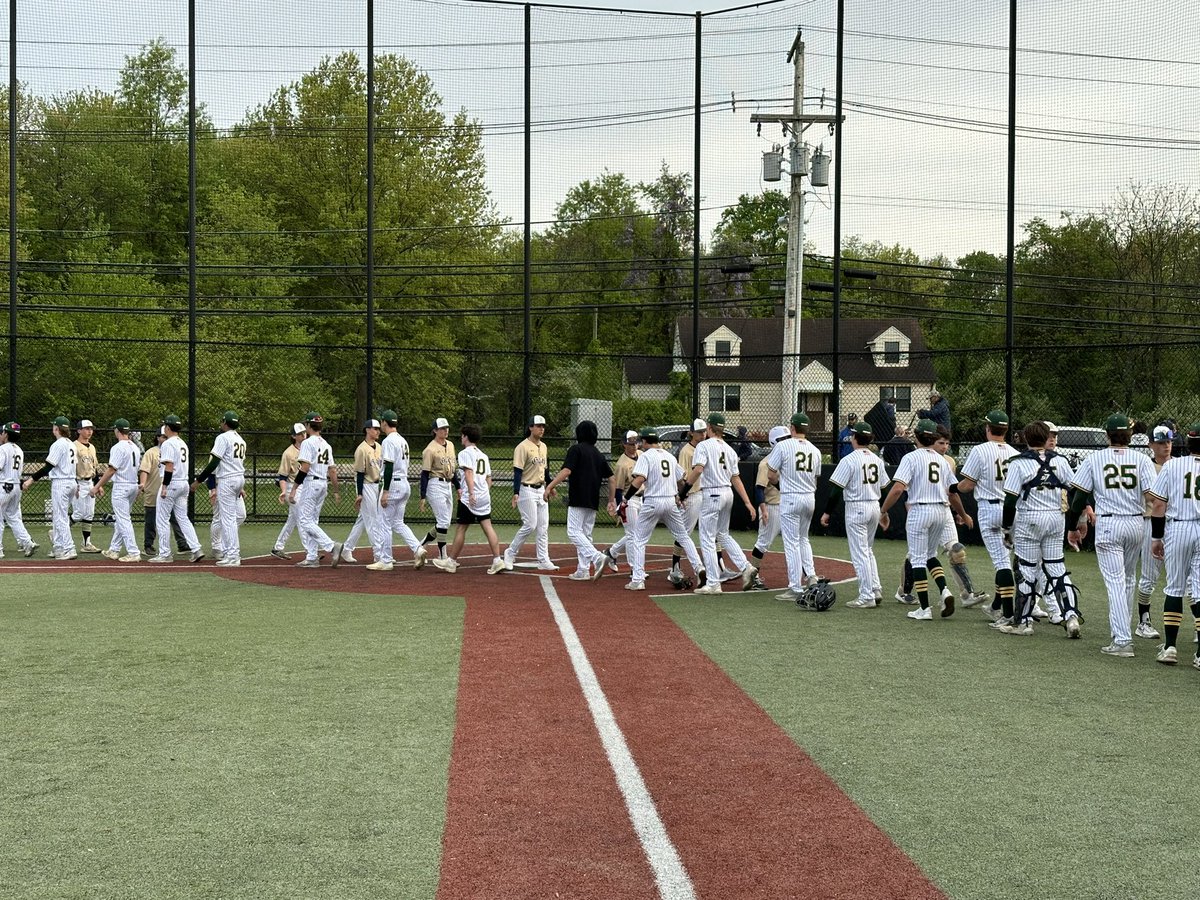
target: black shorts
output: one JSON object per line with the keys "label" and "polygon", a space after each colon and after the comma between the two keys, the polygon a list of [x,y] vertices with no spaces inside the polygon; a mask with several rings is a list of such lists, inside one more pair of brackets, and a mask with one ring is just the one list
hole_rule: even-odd
{"label": "black shorts", "polygon": [[491,519],[490,513],[481,516],[474,513],[459,499],[457,505],[457,511],[456,520],[457,524],[464,525],[480,524]]}

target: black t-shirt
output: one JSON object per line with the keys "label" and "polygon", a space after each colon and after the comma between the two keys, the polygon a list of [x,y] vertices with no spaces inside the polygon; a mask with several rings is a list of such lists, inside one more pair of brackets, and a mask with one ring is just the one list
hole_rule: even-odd
{"label": "black t-shirt", "polygon": [[568,506],[598,509],[601,482],[613,474],[607,458],[598,451],[593,444],[577,443],[568,448],[563,466],[571,471],[568,480]]}

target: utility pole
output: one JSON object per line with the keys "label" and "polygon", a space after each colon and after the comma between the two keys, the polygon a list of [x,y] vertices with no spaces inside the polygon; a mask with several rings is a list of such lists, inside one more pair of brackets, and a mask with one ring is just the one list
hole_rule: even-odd
{"label": "utility pole", "polygon": [[751,121],[760,125],[765,122],[781,124],[785,135],[789,135],[790,185],[785,284],[785,310],[783,352],[786,359],[782,374],[782,412],[785,420],[798,410],[800,389],[800,350],[802,293],[804,208],[803,177],[808,174],[808,149],[801,138],[806,125],[817,123],[833,124],[838,120],[835,114],[804,114],[804,44],[799,27],[786,59],[794,66],[793,101],[791,114],[751,114]]}

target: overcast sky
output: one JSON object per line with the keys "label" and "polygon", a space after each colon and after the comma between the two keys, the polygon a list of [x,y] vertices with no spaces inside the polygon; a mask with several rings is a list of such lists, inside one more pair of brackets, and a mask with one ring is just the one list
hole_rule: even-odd
{"label": "overcast sky", "polygon": [[[986,0],[925,0],[920,4],[847,0],[844,234],[912,247],[924,256],[1005,249],[1007,4]],[[1194,0],[1149,0],[1135,5],[1108,0],[1021,0],[1017,220],[1098,210],[1131,182],[1196,184],[1200,114],[1200,5]],[[534,220],[547,220],[569,187],[609,169],[639,180],[653,179],[664,162],[675,172],[693,169],[694,17],[646,15],[645,10],[712,13],[728,4],[608,1],[604,5],[641,11],[624,13],[534,8],[533,139]],[[808,108],[824,93],[830,111],[834,89],[834,0],[791,0],[703,19],[702,221],[706,233],[738,195],[762,191],[760,153],[781,139],[777,129],[764,127],[761,137],[748,119],[752,111],[782,111],[790,97],[792,72],[784,57],[797,27],[805,31]],[[461,107],[484,124],[489,183],[500,214],[519,222],[522,211],[523,8],[458,0],[378,0],[375,36],[379,51],[405,54],[430,73],[450,115]],[[365,0],[246,2],[242,0],[198,0],[198,94],[217,125],[229,126],[278,87],[311,69],[323,55],[365,47]],[[112,91],[124,57],[157,36],[176,46],[186,61],[186,2],[179,0],[19,0],[19,78],[36,93],[51,94],[92,86]],[[809,201],[808,239],[824,253],[832,246],[831,191],[822,188]],[[832,151],[832,137],[816,127],[806,137]]]}

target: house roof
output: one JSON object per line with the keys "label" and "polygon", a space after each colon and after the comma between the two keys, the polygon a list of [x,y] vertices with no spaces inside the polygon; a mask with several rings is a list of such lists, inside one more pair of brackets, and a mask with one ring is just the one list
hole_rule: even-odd
{"label": "house roof", "polygon": [[[913,318],[848,318],[840,321],[840,379],[850,382],[936,382],[934,367],[918,321]],[[700,317],[701,340],[723,326],[736,333],[742,341],[738,361],[734,364],[713,364],[707,360],[700,362],[701,381],[780,382],[780,358],[783,353],[783,317],[757,318]],[[832,369],[832,318],[805,318],[801,328],[801,368],[805,367],[815,360]],[[906,365],[879,367],[867,346],[893,326],[905,334],[911,341]],[[659,357],[627,359],[625,363],[626,376],[631,384],[649,384],[666,383],[674,360]],[[681,316],[676,318],[675,329],[683,360],[687,360],[693,343],[692,316]]]}

